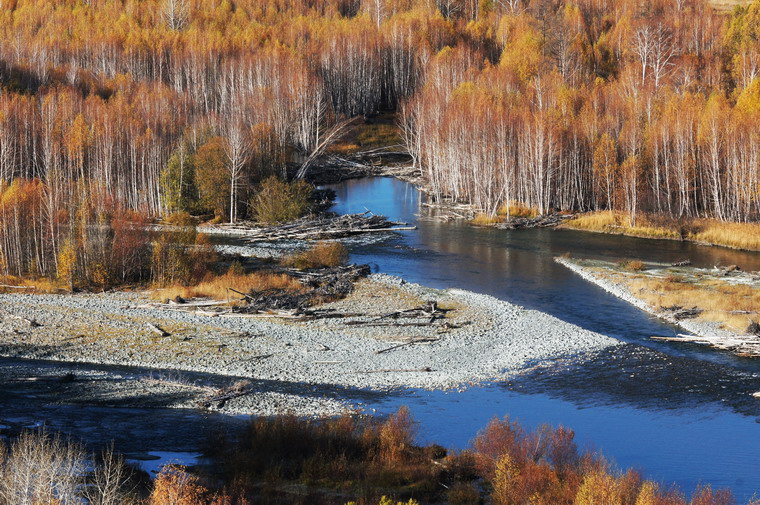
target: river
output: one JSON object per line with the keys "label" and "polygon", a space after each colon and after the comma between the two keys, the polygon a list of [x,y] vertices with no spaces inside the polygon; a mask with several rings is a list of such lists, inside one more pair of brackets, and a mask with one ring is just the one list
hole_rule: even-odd
{"label": "river", "polygon": [[583,327],[623,340],[625,345],[568,362],[561,360],[513,381],[471,388],[460,392],[399,391],[374,408],[386,413],[405,403],[419,422],[425,440],[463,448],[492,417],[510,415],[530,427],[546,423],[574,428],[581,445],[600,449],[620,466],[641,469],[647,477],[691,491],[701,482],[732,489],[741,503],[760,490],[760,401],[750,395],[760,389],[760,362],[696,345],[654,342],[648,338],[653,335],[674,335],[676,329],[604,292],[553,261],[553,257],[567,253],[575,257],[615,260],[633,258],[670,263],[688,258],[699,267],[736,264],[747,270],[760,270],[760,254],[672,241],[657,241],[566,230],[545,229],[510,231],[473,227],[461,222],[443,222],[427,219],[433,211],[422,205],[424,198],[413,185],[392,178],[366,178],[329,186],[338,194],[333,210],[339,213],[370,211],[417,225],[419,230],[399,233],[387,240],[351,246],[351,261],[370,264],[374,271],[401,276],[408,280],[437,288],[457,287],[494,296],[533,309],[537,309]]}
{"label": "river", "polygon": [[[371,211],[416,224],[419,229],[350,242],[351,261],[370,264],[374,270],[437,288],[457,287],[495,296],[623,340],[626,344],[576,359],[545,363],[517,379],[454,391],[397,390],[384,393],[372,392],[358,399],[368,412],[389,413],[406,404],[419,424],[420,440],[462,449],[491,418],[509,415],[531,428],[544,423],[574,428],[580,446],[599,449],[622,468],[638,468],[649,478],[690,491],[701,482],[732,489],[741,504],[760,491],[760,401],[750,395],[760,389],[760,362],[694,345],[654,342],[648,336],[674,334],[676,329],[607,294],[551,260],[560,254],[608,259],[633,258],[667,262],[689,258],[698,266],[737,264],[748,270],[760,270],[760,254],[670,241],[655,241],[563,230],[507,231],[472,227],[460,222],[444,223],[428,219],[431,211],[422,205],[424,198],[414,186],[388,177],[348,181],[331,187],[337,192],[336,213]],[[119,408],[51,403],[36,391],[20,391],[17,383],[0,385],[0,425],[32,426],[44,423],[97,446],[115,440],[116,448],[139,460],[147,453],[182,453],[189,458],[216,433],[236,428],[244,419],[189,410]],[[79,364],[62,364],[75,374],[107,370],[142,376],[152,370]],[[0,359],[0,366],[56,367],[61,364]],[[217,380],[213,375],[186,374],[190,379]]]}

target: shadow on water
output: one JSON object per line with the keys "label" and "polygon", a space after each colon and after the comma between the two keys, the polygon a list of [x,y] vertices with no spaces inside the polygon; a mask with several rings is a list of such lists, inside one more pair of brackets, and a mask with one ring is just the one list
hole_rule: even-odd
{"label": "shadow on water", "polygon": [[579,358],[543,363],[508,384],[494,384],[454,393],[415,391],[402,392],[377,407],[384,413],[408,403],[428,438],[462,447],[494,416],[513,415],[531,427],[545,422],[573,427],[583,443],[593,443],[624,467],[646,468],[646,476],[692,489],[700,482],[729,487],[744,501],[760,490],[760,425],[755,421],[760,415],[760,402],[750,395],[760,389],[760,360],[747,359],[696,345],[655,342],[648,338],[653,335],[673,335],[679,330],[610,295],[552,260],[561,254],[614,261],[627,257],[667,263],[689,259],[698,267],[736,264],[747,270],[760,270],[760,254],[665,240],[657,241],[565,230],[535,230],[509,231],[474,227],[458,222],[443,223],[425,219],[435,212],[422,205],[424,199],[412,185],[388,177],[348,181],[332,187],[338,196],[334,211],[344,213],[369,211],[418,225],[418,231],[395,234],[383,242],[351,248],[351,261],[371,264],[375,271],[402,276],[407,280],[439,288],[458,287],[500,298],[622,340],[626,344]]}
{"label": "shadow on water", "polygon": [[[185,383],[221,388],[243,378],[185,371],[176,372],[140,367],[114,366],[0,358],[3,379],[0,383],[0,433],[16,433],[25,428],[47,427],[84,441],[93,448],[113,443],[118,451],[126,452],[173,451],[194,452],[214,434],[228,432],[244,425],[249,416],[233,416],[199,409],[159,408],[191,399],[185,391],[173,389],[164,393],[142,389],[139,378],[167,376]],[[377,403],[387,397],[388,393],[327,384],[247,379],[251,392],[273,392],[293,395],[304,398],[344,400],[354,404]],[[108,385],[127,381],[130,391],[116,390]],[[78,378],[68,383],[59,379],[68,373]]]}

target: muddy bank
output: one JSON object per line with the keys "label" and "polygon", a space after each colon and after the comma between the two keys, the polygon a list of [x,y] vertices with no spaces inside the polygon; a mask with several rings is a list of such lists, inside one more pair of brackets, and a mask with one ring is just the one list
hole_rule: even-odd
{"label": "muddy bank", "polygon": [[[450,389],[514,375],[536,361],[594,350],[617,344],[616,340],[582,329],[542,313],[528,310],[491,297],[460,290],[434,290],[406,283],[397,278],[376,275],[359,283],[354,293],[344,300],[323,306],[319,309],[343,315],[306,321],[253,317],[228,317],[145,307],[146,295],[134,293],[59,295],[0,295],[0,301],[7,312],[0,322],[0,355],[8,357],[146,367],[181,372],[201,372],[230,377],[229,384],[172,384],[172,379],[156,382],[144,377],[139,384],[147,392],[140,397],[149,398],[167,386],[179,394],[167,405],[183,407],[201,404],[228,412],[266,414],[288,411],[306,415],[333,413],[358,405],[349,392],[399,388]],[[414,309],[432,301],[445,311],[445,317],[432,325],[387,315]],[[170,335],[162,338],[147,323],[164,329]]]}

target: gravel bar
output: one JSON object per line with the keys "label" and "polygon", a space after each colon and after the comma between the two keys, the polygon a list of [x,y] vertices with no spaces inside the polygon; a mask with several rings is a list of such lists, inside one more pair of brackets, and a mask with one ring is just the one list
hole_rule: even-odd
{"label": "gravel bar", "polygon": [[[183,372],[200,372],[251,383],[251,393],[224,403],[222,410],[239,413],[268,414],[289,411],[299,414],[332,414],[361,404],[360,395],[397,388],[452,389],[511,377],[543,360],[576,355],[619,344],[618,340],[577,327],[540,312],[526,309],[495,298],[458,289],[436,290],[378,273],[358,283],[354,292],[347,299],[321,306],[348,316],[302,321],[205,315],[168,309],[139,307],[148,301],[146,294],[124,293],[46,295],[0,294],[0,356],[32,359],[142,367]],[[443,326],[388,324],[386,314],[421,306],[431,300],[448,310]],[[167,337],[160,337],[147,323],[161,327],[171,334]],[[188,399],[174,406],[192,406],[192,400]]]}

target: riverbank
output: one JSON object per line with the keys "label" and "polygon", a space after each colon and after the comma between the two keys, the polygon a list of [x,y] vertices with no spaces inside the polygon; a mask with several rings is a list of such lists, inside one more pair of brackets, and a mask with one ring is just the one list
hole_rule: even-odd
{"label": "riverbank", "polygon": [[760,335],[756,334],[760,291],[760,275],[731,269],[698,269],[685,266],[649,265],[639,262],[634,270],[626,271],[624,267],[608,262],[562,258],[555,258],[556,262],[566,267],[586,280],[595,284],[611,294],[651,314],[679,327],[693,335],[680,334],[674,337],[654,334],[653,339],[677,342],[704,344],[742,356],[760,357]]}
{"label": "riverbank", "polygon": [[649,215],[640,215],[635,225],[631,224],[628,215],[622,212],[600,211],[585,213],[563,223],[562,228],[650,239],[663,239],[693,242],[702,245],[719,246],[748,251],[760,251],[760,223],[741,223],[725,222],[713,219],[697,219],[673,220],[665,216]]}
{"label": "riverbank", "polygon": [[[532,311],[486,296],[460,290],[433,290],[379,274],[357,284],[355,292],[343,300],[319,307],[324,312],[345,315],[304,321],[274,318],[209,316],[202,313],[151,307],[145,293],[117,293],[60,295],[0,294],[5,311],[0,324],[0,355],[7,357],[134,366],[168,370],[165,377],[153,382],[141,379],[142,399],[154,396],[149,387],[166,388],[161,395],[174,398],[164,406],[184,407],[205,404],[209,408],[234,413],[269,414],[289,411],[302,415],[332,414],[359,406],[349,398],[361,396],[360,391],[400,388],[451,389],[512,376],[538,361],[600,349],[618,343],[613,339],[580,328],[539,312]],[[424,324],[405,324],[402,317],[382,317],[419,307],[432,301],[445,312],[445,318],[434,327]],[[181,372],[203,372],[231,378],[227,384],[196,382],[190,387],[182,383]],[[159,336],[154,327],[162,328],[169,336]],[[173,380],[171,370],[178,372],[179,379]]]}

